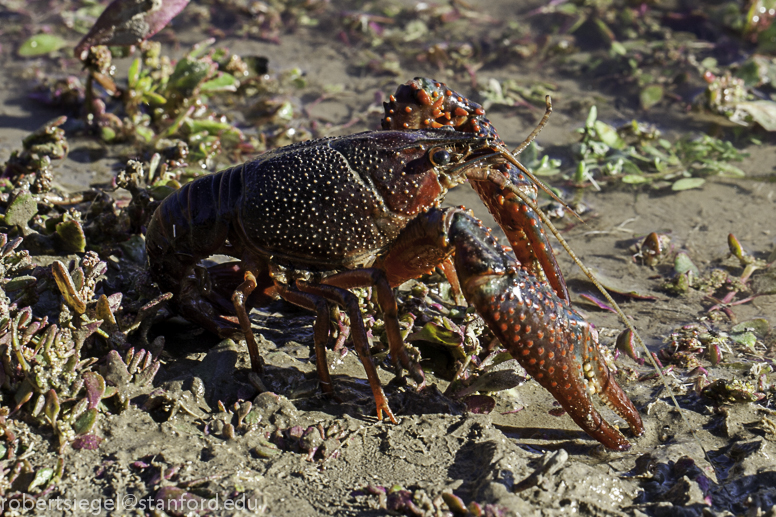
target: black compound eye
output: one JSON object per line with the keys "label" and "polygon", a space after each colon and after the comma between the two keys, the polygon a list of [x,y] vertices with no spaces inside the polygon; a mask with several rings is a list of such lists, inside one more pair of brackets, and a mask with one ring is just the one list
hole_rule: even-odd
{"label": "black compound eye", "polygon": [[449,164],[451,160],[451,156],[449,152],[444,149],[439,148],[432,150],[429,155],[432,165],[437,166],[443,166]]}

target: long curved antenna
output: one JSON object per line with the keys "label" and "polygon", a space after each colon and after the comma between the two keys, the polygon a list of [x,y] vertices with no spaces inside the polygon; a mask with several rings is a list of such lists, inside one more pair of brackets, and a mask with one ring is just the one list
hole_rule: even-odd
{"label": "long curved antenna", "polygon": [[551,98],[548,94],[545,98],[546,106],[545,114],[537,126],[519,146],[511,153],[504,147],[500,149],[501,154],[513,165],[530,178],[532,182],[540,188],[546,193],[555,201],[562,205],[566,211],[570,213],[581,222],[584,222],[581,217],[562,200],[547,186],[531,172],[517,160],[515,156],[523,152],[527,147],[536,137],[546,125],[553,110]]}
{"label": "long curved antenna", "polygon": [[546,107],[545,114],[537,126],[528,136],[512,153],[514,156],[521,154],[543,129],[547,123],[553,110],[551,98],[548,94],[545,98]]}

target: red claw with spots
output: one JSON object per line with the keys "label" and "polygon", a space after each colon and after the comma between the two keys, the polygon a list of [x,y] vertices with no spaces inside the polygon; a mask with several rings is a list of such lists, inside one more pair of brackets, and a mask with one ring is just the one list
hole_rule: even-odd
{"label": "red claw with spots", "polygon": [[572,307],[559,298],[548,284],[539,280],[494,241],[488,232],[473,217],[455,217],[449,232],[449,240],[455,243],[455,269],[467,301],[474,306],[503,345],[538,382],[551,393],[576,423],[586,432],[610,449],[627,450],[631,445],[618,430],[603,419],[593,405],[591,395],[595,394],[627,422],[633,435],[638,436],[644,433],[644,426],[637,410],[619,386],[599,349],[597,333]]}

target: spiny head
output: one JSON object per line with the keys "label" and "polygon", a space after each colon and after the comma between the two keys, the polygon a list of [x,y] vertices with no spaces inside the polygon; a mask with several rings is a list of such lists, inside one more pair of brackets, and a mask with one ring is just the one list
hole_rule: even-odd
{"label": "spiny head", "polygon": [[[472,134],[489,139],[493,151],[501,155],[501,159],[492,159],[486,163],[480,163],[477,175],[482,178],[494,178],[484,166],[507,161],[513,164],[502,169],[502,175],[515,176],[520,184],[525,183],[525,179],[520,177],[520,171],[526,173],[528,177],[533,178],[508,150],[491,123],[485,116],[485,110],[477,103],[472,101],[449,88],[443,83],[427,78],[416,78],[398,87],[394,95],[390,95],[389,102],[384,103],[385,117],[382,121],[383,129],[406,130],[433,128],[451,129],[466,134]],[[470,166],[469,171],[473,172],[477,169]]]}
{"label": "spiny head", "polygon": [[[485,110],[478,104],[450,89],[443,83],[427,78],[416,78],[400,86],[384,105],[385,117],[382,121],[382,128],[395,130],[433,128],[450,128],[458,132],[473,133],[481,137],[488,137],[493,144],[492,148],[502,156],[501,160],[490,160],[489,165],[506,161],[512,164],[502,168],[501,175],[507,176],[513,185],[522,188],[527,184],[526,177],[535,185],[546,192],[557,201],[562,202],[528,170],[515,159],[544,127],[552,110],[549,95],[546,100],[547,109],[540,123],[529,136],[514,152],[510,152],[491,123],[485,116]],[[469,172],[477,172],[469,178],[495,180],[499,185],[503,183],[497,174],[491,174],[491,169],[480,167],[479,172],[470,166]]]}
{"label": "spiny head", "polygon": [[485,111],[481,105],[450,89],[443,83],[427,78],[416,78],[403,85],[399,86],[394,95],[390,95],[389,102],[384,103],[385,117],[382,121],[382,129],[430,129],[448,127],[461,132],[475,133],[479,136],[488,137],[499,143],[503,143],[495,129],[485,115]]}

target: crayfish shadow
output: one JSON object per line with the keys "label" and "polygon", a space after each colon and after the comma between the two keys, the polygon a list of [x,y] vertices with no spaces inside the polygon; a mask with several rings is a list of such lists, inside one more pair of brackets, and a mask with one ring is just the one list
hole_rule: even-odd
{"label": "crayfish shadow", "polygon": [[[251,312],[251,320],[264,367],[261,379],[267,390],[290,400],[299,410],[321,412],[335,418],[346,415],[366,421],[375,421],[375,401],[362,364],[354,350],[344,354],[327,350],[327,360],[337,401],[322,395],[316,369],[312,327],[316,314],[282,301],[276,301]],[[214,407],[219,400],[227,406],[239,400],[252,400],[258,393],[249,380],[251,372],[249,354],[244,341],[222,340],[179,318],[174,318],[154,327],[157,334],[167,337],[163,354],[167,358],[153,385],[164,388],[176,380],[186,390],[191,388],[193,377],[199,377],[204,383],[207,403]],[[443,395],[433,383],[420,391],[403,377],[396,377],[390,367],[382,363],[376,368],[391,409],[397,417],[428,414],[460,415],[464,413],[466,405]]]}
{"label": "crayfish shadow", "polygon": [[[165,360],[154,380],[154,387],[165,391],[176,391],[191,392],[195,398],[204,396],[204,401],[212,407],[216,407],[219,401],[226,405],[242,400],[251,400],[257,395],[257,391],[250,381],[250,366],[244,346],[229,339],[221,340],[204,332],[198,340],[191,341],[187,347],[179,346],[165,347],[163,354]],[[285,375],[290,379],[297,378],[301,373],[296,376],[289,372]]]}
{"label": "crayfish shadow", "polygon": [[200,327],[187,321],[181,317],[175,316],[152,326],[152,333],[149,337],[163,336],[165,340],[164,349],[165,354],[176,360],[185,357],[190,354],[205,353],[222,341],[219,337],[206,331]]}
{"label": "crayfish shadow", "polygon": [[[346,416],[368,422],[376,422],[374,397],[368,382],[363,378],[346,374],[332,376],[336,400],[321,394],[316,375],[312,372],[307,374],[306,389],[300,384],[292,385],[292,392],[280,390],[275,392],[289,398],[298,409],[305,411],[317,411],[335,418]],[[406,385],[404,380],[397,379],[383,384],[389,406],[399,421],[404,417],[427,415],[462,415],[465,411],[465,405],[459,401],[448,398],[434,385],[428,386],[421,391],[417,391],[414,386]]]}
{"label": "crayfish shadow", "polygon": [[455,491],[458,496],[465,500],[476,500],[479,496],[478,492],[482,484],[482,478],[491,474],[493,468],[493,464],[499,449],[498,444],[492,441],[477,442],[468,440],[455,454],[453,464],[448,467],[448,478],[464,481]]}
{"label": "crayfish shadow", "polygon": [[593,449],[599,448],[600,444],[583,431],[561,428],[556,429],[544,427],[515,426],[500,424],[493,425],[507,437],[514,441],[517,446],[531,453],[542,454],[547,451],[552,451],[563,449],[567,451],[569,455],[576,455],[580,456],[589,455]]}

